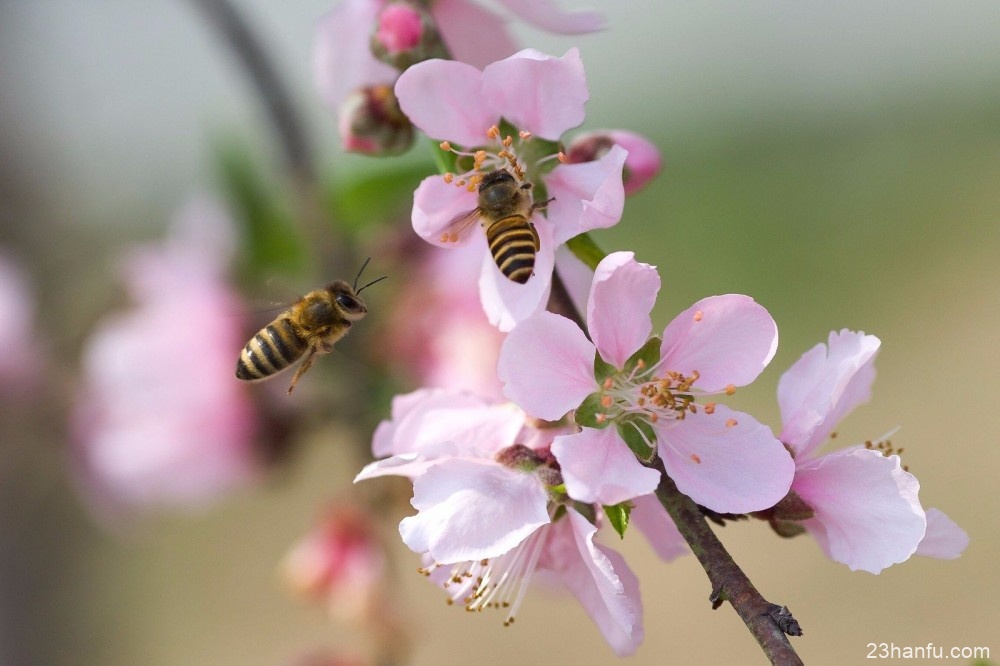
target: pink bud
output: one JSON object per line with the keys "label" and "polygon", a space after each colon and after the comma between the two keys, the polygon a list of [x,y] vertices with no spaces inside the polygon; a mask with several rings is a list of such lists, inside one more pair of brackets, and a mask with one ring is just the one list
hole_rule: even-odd
{"label": "pink bud", "polygon": [[401,112],[392,86],[378,85],[359,89],[347,97],[340,111],[339,129],[342,141],[347,151],[371,155],[390,155],[405,152],[412,144],[414,137],[414,130],[410,120]]}
{"label": "pink bud", "polygon": [[388,53],[394,55],[404,51],[414,49],[420,42],[423,32],[423,21],[421,13],[414,7],[408,3],[391,3],[379,14],[374,38],[383,46]]}
{"label": "pink bud", "polygon": [[386,563],[383,547],[375,532],[375,518],[359,506],[345,504],[331,508],[321,522],[287,554],[281,567],[284,579],[298,594],[324,602],[333,616],[340,620],[360,622],[372,621],[372,614],[379,611],[382,598]]}
{"label": "pink bud", "polygon": [[628,151],[623,174],[625,193],[631,194],[639,190],[660,171],[662,162],[659,150],[647,139],[635,133],[623,130],[610,130],[587,133],[576,137],[566,151],[568,162],[573,163],[585,162],[597,160],[609,151],[613,145],[619,145]]}
{"label": "pink bud", "polygon": [[402,71],[419,62],[432,58],[447,58],[448,54],[444,47],[435,22],[423,7],[407,0],[397,0],[387,4],[378,15],[370,43],[372,53],[376,58]]}

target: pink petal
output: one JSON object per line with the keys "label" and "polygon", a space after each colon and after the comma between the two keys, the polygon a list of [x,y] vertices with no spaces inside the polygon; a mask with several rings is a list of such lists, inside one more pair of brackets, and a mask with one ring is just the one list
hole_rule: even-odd
{"label": "pink petal", "polygon": [[370,31],[358,26],[374,26],[382,3],[369,0],[346,0],[324,16],[318,24],[313,51],[313,64],[315,83],[326,104],[337,112],[348,95],[360,87],[378,84],[392,85],[397,76],[397,71],[392,67],[376,59],[371,53],[369,43]]}
{"label": "pink petal", "polygon": [[728,385],[741,386],[751,383],[762,371],[774,356],[778,341],[777,326],[767,311],[748,296],[730,294],[702,299],[676,317],[664,330],[661,351],[662,369],[683,373],[686,377],[697,371],[700,377],[694,384],[696,390],[712,393],[724,390]]}
{"label": "pink petal", "polygon": [[[509,33],[503,19],[497,15],[473,3],[462,0],[436,0],[431,5],[431,12],[437,22],[442,37],[454,59],[474,66],[481,69],[491,63],[512,55],[517,49],[517,45]],[[482,38],[485,33],[490,34],[488,39]]]}
{"label": "pink petal", "polygon": [[391,451],[395,454],[413,452],[424,453],[431,447],[447,442],[457,445],[464,455],[488,457],[500,449],[511,445],[524,423],[524,413],[510,404],[490,405],[473,396],[445,390],[426,391],[421,401],[412,407],[393,423]]}
{"label": "pink petal", "polygon": [[485,247],[485,239],[480,224],[474,222],[457,242],[445,242],[442,238],[454,220],[463,214],[471,211],[477,207],[477,193],[468,192],[465,188],[446,183],[441,176],[427,176],[415,191],[411,219],[414,231],[426,241],[439,247],[450,248],[467,244],[471,242],[481,244]]}
{"label": "pink petal", "polygon": [[722,405],[717,405],[714,414],[688,413],[685,419],[656,427],[659,452],[669,475],[675,482],[679,490],[700,504],[718,512],[745,513],[771,507],[787,494],[795,471],[794,461],[768,427],[761,424],[748,414],[734,411]]}
{"label": "pink petal", "polygon": [[556,198],[547,207],[548,218],[556,228],[555,241],[560,244],[581,233],[599,228],[608,228],[618,223],[623,212],[625,191],[622,179],[622,171],[628,153],[619,146],[613,146],[604,156],[597,160],[583,163],[558,165],[545,179],[549,196]]}
{"label": "pink petal", "polygon": [[443,462],[432,468],[414,481],[414,495],[411,503],[419,513],[400,522],[400,533],[407,546],[419,553],[428,552],[437,563],[446,564],[496,557],[512,549],[541,526],[550,522],[547,510],[547,495],[539,480],[532,475],[507,469],[491,462],[455,460]]}
{"label": "pink petal", "polygon": [[402,476],[413,479],[423,474],[434,465],[459,456],[460,451],[453,443],[442,443],[427,451],[406,453],[375,461],[365,466],[354,478],[354,483],[384,476]]}
{"label": "pink petal", "polygon": [[555,572],[579,601],[619,657],[634,653],[644,637],[642,622],[642,609],[637,578],[618,553],[593,542],[597,529],[574,509],[568,509],[565,518],[552,525],[551,534],[539,562],[539,569]]}
{"label": "pink petal", "polygon": [[551,279],[554,263],[554,247],[551,235],[551,226],[544,219],[536,221],[535,225],[540,241],[540,248],[536,254],[533,276],[524,284],[514,282],[503,275],[490,254],[486,251],[479,282],[481,299],[484,311],[491,324],[504,332],[510,331],[518,322],[522,321],[544,307],[547,302],[551,287]]}
{"label": "pink petal", "polygon": [[549,0],[499,0],[502,4],[522,19],[546,31],[559,34],[582,34],[602,30],[607,26],[603,15],[596,12],[585,11],[565,12],[559,9],[557,5]]}
{"label": "pink petal", "polygon": [[576,407],[589,395],[597,389],[593,368],[595,349],[580,329],[571,321],[561,316],[542,311],[522,322],[509,334],[501,349],[497,371],[504,388],[504,395],[533,416],[549,420],[557,420]]}
{"label": "pink petal", "polygon": [[927,522],[917,496],[919,485],[915,477],[902,469],[898,456],[885,457],[877,451],[855,447],[846,449],[799,464],[792,488],[815,511],[815,517],[803,523],[829,558],[849,566],[851,570],[862,570],[876,574],[890,565],[905,561],[915,552],[925,533]]}
{"label": "pink petal", "polygon": [[639,529],[661,559],[668,562],[691,552],[685,540],[678,530],[675,524],[654,494],[650,494],[633,499],[633,507],[630,517],[630,524]]}
{"label": "pink petal", "polygon": [[395,92],[402,110],[418,128],[430,137],[436,139],[447,139],[467,147],[477,146],[486,143],[488,129],[499,121],[500,115],[487,99],[483,87],[483,73],[473,66],[461,62],[433,59],[413,65],[401,74],[395,86]]}
{"label": "pink petal", "polygon": [[502,117],[521,130],[526,130],[541,138],[556,141],[566,131],[581,124],[585,117],[584,105],[589,98],[583,65],[577,49],[573,48],[559,59],[530,49],[522,51],[507,59],[489,65],[482,71],[482,83],[485,96],[494,112],[494,119]]}
{"label": "pink petal", "polygon": [[636,262],[632,252],[617,252],[609,255],[602,260],[595,271],[592,288],[587,306],[587,325],[593,341],[604,360],[619,369],[623,368],[626,360],[646,343],[652,330],[651,314],[660,286],[660,278],[655,268],[647,264]]}
{"label": "pink petal", "polygon": [[594,271],[569,250],[564,244],[556,247],[555,262],[556,269],[572,301],[578,312],[585,312],[594,275]]}
{"label": "pink petal", "polygon": [[653,492],[659,484],[659,473],[641,464],[613,427],[603,429],[584,428],[581,432],[572,435],[556,437],[552,446],[552,451],[559,463],[568,494],[574,499],[582,502],[612,505]]}
{"label": "pink petal", "polygon": [[845,330],[830,333],[828,346],[820,343],[807,352],[781,376],[778,387],[778,399],[784,426],[779,439],[794,448],[800,458],[814,450],[825,441],[831,432],[843,418],[856,407],[869,401],[875,374],[874,362],[881,344],[877,337]]}
{"label": "pink petal", "polygon": [[639,190],[660,172],[662,159],[658,148],[646,138],[638,134],[623,130],[598,130],[577,135],[565,150],[568,163],[583,163],[593,161],[603,156],[615,145],[622,146],[628,153],[623,170],[624,194],[629,195]]}
{"label": "pink petal", "polygon": [[967,532],[960,527],[943,512],[935,508],[931,508],[926,511],[927,530],[917,549],[915,554],[940,559],[954,559],[960,556],[969,544],[969,537]]}

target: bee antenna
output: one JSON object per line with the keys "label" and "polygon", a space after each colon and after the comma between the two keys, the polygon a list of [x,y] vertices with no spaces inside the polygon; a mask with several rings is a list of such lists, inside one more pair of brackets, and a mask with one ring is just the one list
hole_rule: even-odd
{"label": "bee antenna", "polygon": [[371,257],[368,257],[363,264],[360,269],[355,279],[352,287],[356,293],[361,292],[357,288],[357,284],[360,277],[364,270],[367,266],[371,259]]}
{"label": "bee antenna", "polygon": [[355,293],[358,294],[363,290],[389,277],[390,276],[386,275],[378,278],[366,284],[359,289],[357,289]]}

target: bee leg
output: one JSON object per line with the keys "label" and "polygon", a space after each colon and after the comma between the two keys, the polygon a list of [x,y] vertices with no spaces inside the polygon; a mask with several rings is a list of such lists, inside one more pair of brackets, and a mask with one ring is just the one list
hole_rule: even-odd
{"label": "bee leg", "polygon": [[287,394],[291,394],[300,377],[311,367],[315,360],[316,349],[312,346],[307,352],[302,362],[292,378],[289,388],[287,390]]}
{"label": "bee leg", "polygon": [[553,197],[541,202],[537,202],[532,204],[528,217],[530,218],[533,213],[537,210],[546,208],[549,203],[556,199]]}

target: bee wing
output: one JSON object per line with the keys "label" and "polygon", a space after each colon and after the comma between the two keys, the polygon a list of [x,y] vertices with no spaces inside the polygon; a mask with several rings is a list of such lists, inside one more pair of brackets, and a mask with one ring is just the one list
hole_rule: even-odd
{"label": "bee wing", "polygon": [[479,208],[476,208],[459,214],[455,217],[442,229],[440,240],[443,242],[456,242],[462,238],[473,224],[479,221],[481,217],[481,213]]}

